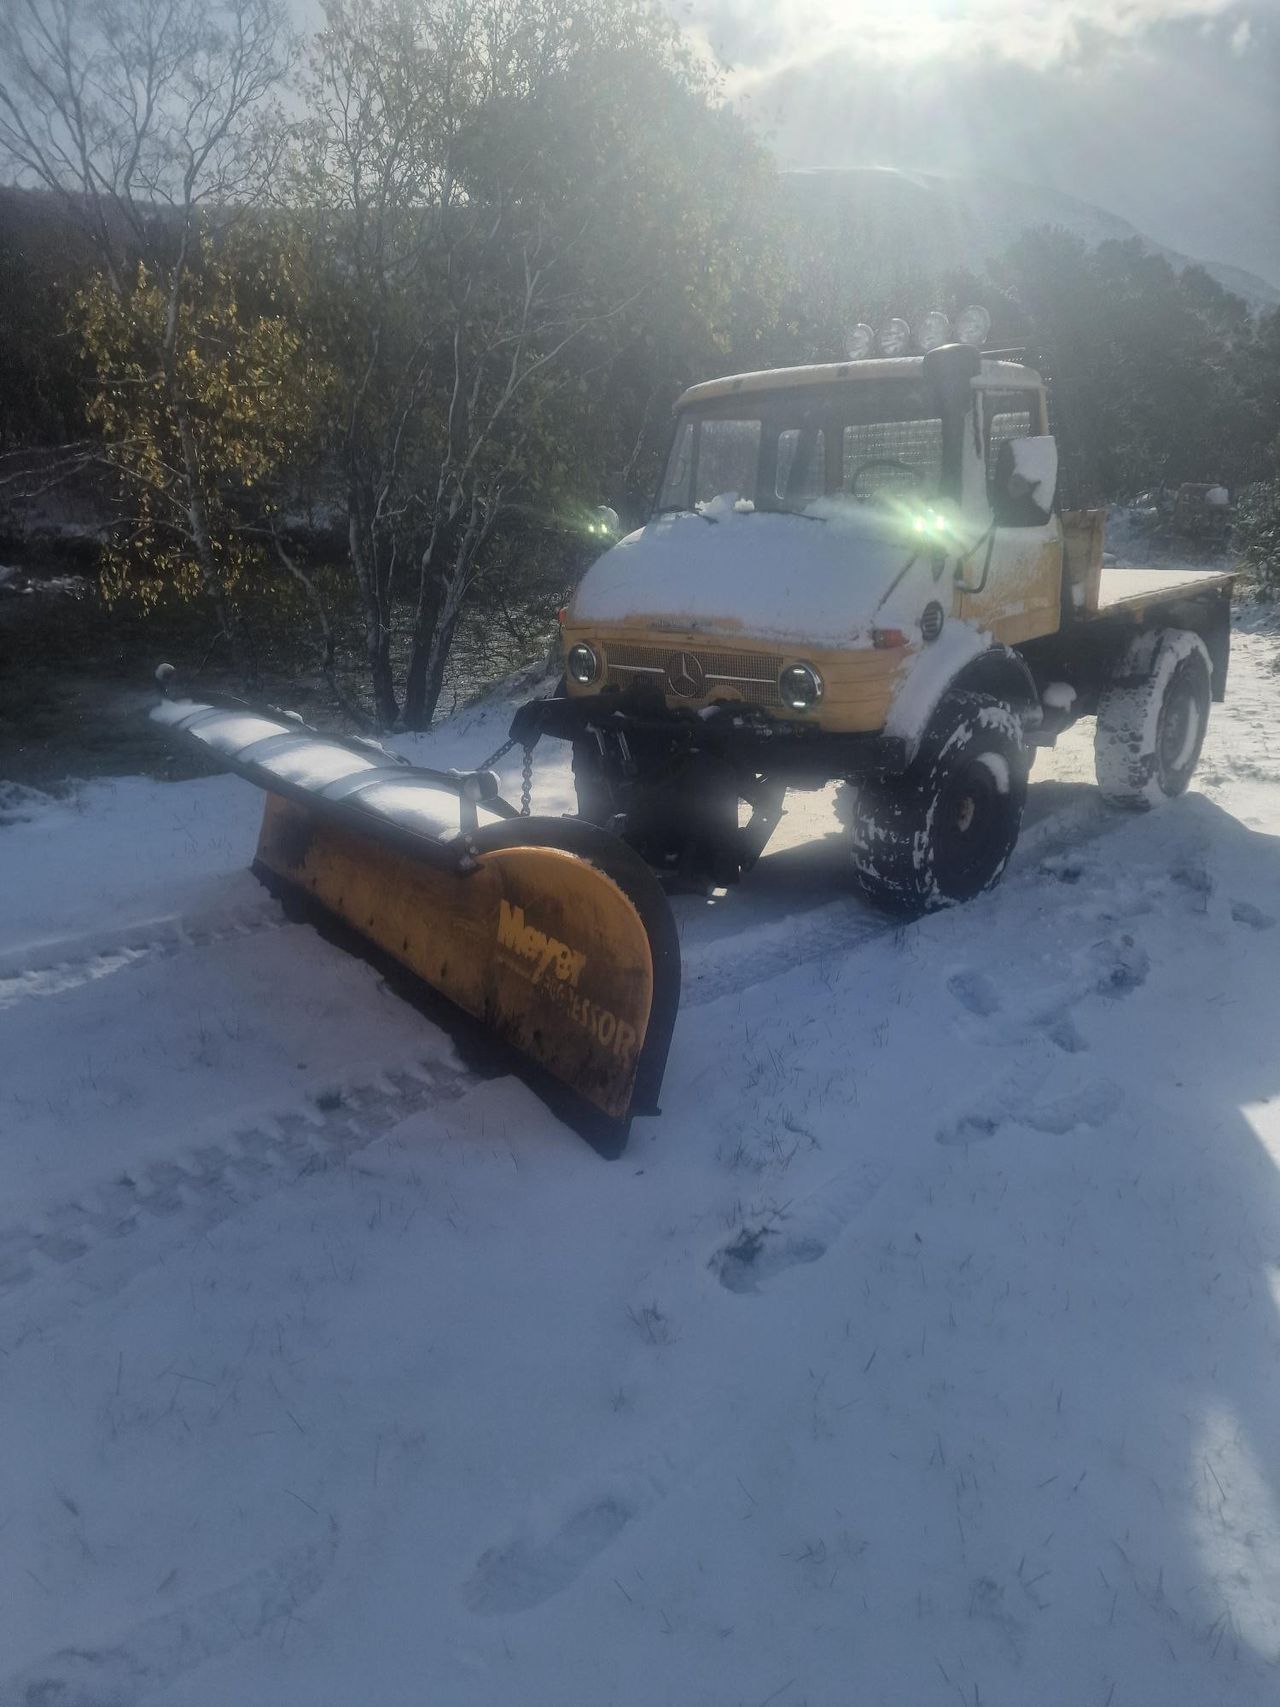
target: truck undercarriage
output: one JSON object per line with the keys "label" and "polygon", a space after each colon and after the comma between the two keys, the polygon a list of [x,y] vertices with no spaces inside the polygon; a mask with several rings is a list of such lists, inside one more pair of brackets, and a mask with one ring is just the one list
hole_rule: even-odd
{"label": "truck undercarriage", "polygon": [[[686,881],[731,885],[758,860],[781,816],[786,789],[817,789],[832,781],[898,776],[907,769],[907,744],[902,738],[880,733],[836,733],[771,718],[760,709],[729,701],[696,712],[669,708],[658,691],[639,685],[586,700],[560,697],[523,706],[512,726],[512,737],[531,747],[543,735],[572,742],[580,815],[615,830],[654,866],[677,874]],[[751,808],[747,824],[739,824],[740,802]]]}

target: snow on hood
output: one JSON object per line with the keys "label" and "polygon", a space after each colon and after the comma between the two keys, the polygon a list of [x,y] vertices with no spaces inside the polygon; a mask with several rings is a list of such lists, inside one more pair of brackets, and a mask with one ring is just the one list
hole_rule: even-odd
{"label": "snow on hood", "polygon": [[910,627],[934,585],[926,567],[908,573],[883,609],[880,602],[912,554],[893,519],[882,511],[838,501],[822,501],[802,515],[754,510],[729,493],[691,511],[660,515],[618,543],[594,563],[576,592],[570,612],[573,622],[600,626],[645,618],[695,629],[835,647],[855,641],[872,625]]}

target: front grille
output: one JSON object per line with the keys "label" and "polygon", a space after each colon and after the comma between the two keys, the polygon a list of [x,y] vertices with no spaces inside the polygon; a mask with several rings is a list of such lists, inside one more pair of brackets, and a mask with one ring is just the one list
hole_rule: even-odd
{"label": "front grille", "polygon": [[665,695],[669,695],[666,676],[669,663],[683,651],[696,658],[705,676],[705,690],[699,698],[704,701],[712,700],[721,692],[729,692],[750,704],[773,707],[782,705],[777,684],[783,660],[779,657],[739,652],[708,651],[702,649],[629,644],[607,645],[607,682],[624,690],[637,682],[650,683]]}

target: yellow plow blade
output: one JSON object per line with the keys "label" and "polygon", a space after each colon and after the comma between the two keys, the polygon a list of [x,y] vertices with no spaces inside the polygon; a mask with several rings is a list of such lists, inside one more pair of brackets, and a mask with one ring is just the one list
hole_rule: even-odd
{"label": "yellow plow blade", "polygon": [[655,1113],[679,997],[679,946],[666,899],[646,864],[617,838],[577,818],[519,817],[492,792],[493,778],[389,764],[389,755],[360,743],[345,744],[255,712],[170,701],[152,714],[268,792],[253,869],[284,899],[299,902],[320,922],[335,922],[344,938],[412,975],[417,991],[440,996],[513,1051],[527,1078],[565,1118],[606,1154],[621,1151],[633,1113]]}

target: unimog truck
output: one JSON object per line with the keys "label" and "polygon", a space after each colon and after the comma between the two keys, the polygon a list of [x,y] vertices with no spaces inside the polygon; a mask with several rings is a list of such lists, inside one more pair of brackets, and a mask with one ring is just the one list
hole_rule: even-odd
{"label": "unimog truck", "polygon": [[[1229,650],[1230,575],[1103,566],[1101,513],[1058,513],[1056,452],[1038,373],[965,344],[940,344],[926,354],[746,375],[694,387],[678,402],[672,446],[652,519],[593,563],[562,620],[563,690],[520,708],[507,745],[474,772],[412,766],[375,743],[329,737],[274,709],[177,697],[166,665],[153,717],[179,739],[266,791],[254,869],[284,902],[375,962],[476,1046],[500,1043],[543,1096],[606,1154],[619,1154],[635,1112],[655,1113],[680,999],[678,929],[658,877],[732,883],[761,855],[789,789],[851,784],[851,874],[874,900],[908,915],[971,898],[997,881],[1017,838],[1032,754],[1081,715],[1097,716],[1097,770],[1104,794],[1121,805],[1150,806],[1185,789],[1200,753],[1210,701],[1224,695]],[[572,742],[579,815],[531,814],[532,749],[542,733]],[[492,764],[516,741],[526,748],[521,805],[503,799]]]}
{"label": "unimog truck", "polygon": [[1096,716],[1096,771],[1103,794],[1116,805],[1146,809],[1185,790],[1199,757],[1210,706],[1226,691],[1232,576],[1220,572],[1103,566],[1103,512],[1060,512],[1045,383],[1033,368],[956,342],[923,354],[753,373],[697,385],[679,399],[669,455],[651,520],[603,554],[586,573],[560,623],[566,681],[559,696],[521,708],[511,734],[529,746],[542,734],[571,741],[580,817],[617,833],[655,867],[702,883],[731,884],[759,858],[781,814],[785,790],[851,785],[851,875],[872,900],[906,915],[969,899],[997,883],[1018,837],[1032,756],[1081,716]]}

